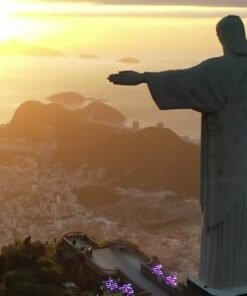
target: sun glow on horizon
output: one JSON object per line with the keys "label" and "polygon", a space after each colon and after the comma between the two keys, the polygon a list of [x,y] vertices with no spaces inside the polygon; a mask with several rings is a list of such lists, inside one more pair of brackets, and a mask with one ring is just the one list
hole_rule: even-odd
{"label": "sun glow on horizon", "polygon": [[[247,16],[247,8],[212,7],[159,5],[109,5],[72,2],[68,3],[29,2],[18,0],[0,0],[0,44],[3,48],[3,52],[8,52],[9,48],[15,49],[17,42],[4,42],[4,41],[15,40],[35,44],[39,44],[66,52],[73,52],[81,50],[91,52],[96,50],[107,53],[111,53],[129,50],[130,54],[135,52],[150,52],[150,48],[147,44],[146,39],[152,40],[151,45],[158,50],[173,53],[178,53],[177,47],[181,47],[184,53],[192,51],[215,52],[218,47],[215,35],[215,24],[222,15],[231,14],[238,14],[242,16]],[[199,44],[196,39],[204,36]],[[146,38],[142,38],[144,31]]]}
{"label": "sun glow on horizon", "polygon": [[14,14],[19,11],[19,8],[21,4],[14,0],[0,0],[0,41],[6,40],[14,38],[19,38],[25,36],[26,33],[30,31],[30,27],[29,29],[26,24],[16,16]]}

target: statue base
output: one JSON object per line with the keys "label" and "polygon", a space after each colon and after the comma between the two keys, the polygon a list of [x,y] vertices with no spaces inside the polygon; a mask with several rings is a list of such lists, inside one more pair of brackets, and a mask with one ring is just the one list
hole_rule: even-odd
{"label": "statue base", "polygon": [[247,286],[234,288],[220,289],[214,289],[206,286],[203,282],[198,279],[188,279],[187,281],[188,291],[188,295],[193,296],[247,296]]}

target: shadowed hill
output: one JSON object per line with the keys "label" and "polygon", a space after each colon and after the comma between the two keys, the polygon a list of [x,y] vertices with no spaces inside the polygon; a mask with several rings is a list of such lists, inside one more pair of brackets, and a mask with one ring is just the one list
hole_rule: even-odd
{"label": "shadowed hill", "polygon": [[47,105],[41,103],[36,101],[29,101],[22,104],[16,111],[11,121],[5,128],[0,130],[0,135],[3,136],[14,139],[17,138],[24,138],[30,141],[42,141],[45,135],[45,130],[47,126],[53,126],[58,129],[65,122],[69,122],[73,121],[73,116],[71,112],[65,108],[59,105],[54,103]]}
{"label": "shadowed hill", "polygon": [[[160,187],[180,193],[192,194],[194,196],[198,196],[199,184],[199,157],[200,151],[197,145],[184,141],[169,129],[152,127],[144,129],[134,132],[130,129],[122,129],[85,120],[90,110],[90,106],[80,110],[72,111],[54,103],[46,105],[39,102],[30,101],[23,104],[17,109],[13,118],[9,124],[4,126],[0,130],[0,137],[17,138],[24,138],[33,142],[43,140],[45,135],[47,126],[52,126],[58,143],[58,147],[54,157],[54,161],[62,163],[68,168],[74,168],[78,167],[82,164],[88,164],[89,169],[105,168],[109,179],[116,185],[137,187],[148,189],[160,188]],[[107,118],[103,112],[101,119]],[[109,106],[106,105],[106,111]]]}
{"label": "shadowed hill", "polygon": [[199,173],[199,158],[200,152],[198,146],[181,140],[178,136],[169,129],[155,128],[147,128],[134,133],[125,132],[117,134],[114,134],[108,139],[107,144],[101,147],[101,153],[93,155],[91,162],[92,166],[107,167],[111,171],[113,176],[121,176],[122,181],[124,186],[135,186],[147,189],[160,187],[164,187],[168,189],[175,189],[175,191],[190,193],[198,195]]}
{"label": "shadowed hill", "polygon": [[[110,106],[98,101],[90,104],[84,108],[72,111],[56,103],[44,104],[37,101],[27,101],[20,106],[16,111],[10,123],[0,128],[0,136],[14,139],[17,138],[24,138],[30,141],[41,141],[45,135],[46,126],[53,126],[59,134],[59,130],[66,133],[67,129],[72,136],[79,129],[80,134],[83,130],[85,125],[85,135],[94,124],[89,125],[86,121],[91,120],[99,122],[111,123],[118,124],[123,122],[126,118],[124,115]],[[97,130],[106,129],[105,127],[98,127]],[[94,133],[92,130],[90,133]]]}
{"label": "shadowed hill", "polygon": [[126,119],[126,118],[122,113],[110,106],[102,102],[97,100],[89,104],[89,105],[82,109],[76,110],[74,112],[78,118],[80,118],[84,120],[93,120],[111,123],[118,124],[123,124]]}

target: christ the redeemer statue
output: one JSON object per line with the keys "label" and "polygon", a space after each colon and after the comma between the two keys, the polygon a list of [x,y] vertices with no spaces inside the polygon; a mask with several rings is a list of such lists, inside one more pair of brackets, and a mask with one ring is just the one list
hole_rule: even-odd
{"label": "christ the redeemer statue", "polygon": [[174,109],[192,109],[202,113],[201,148],[201,203],[203,218],[201,252],[199,280],[207,286],[216,289],[222,289],[247,286],[247,44],[243,22],[238,16],[227,16],[220,21],[217,26],[217,35],[223,47],[224,55],[219,57],[209,59],[194,67],[183,70],[138,73],[133,71],[124,71],[107,77],[112,83],[122,85],[137,85],[143,83],[147,83],[150,92],[159,109],[163,110]]}

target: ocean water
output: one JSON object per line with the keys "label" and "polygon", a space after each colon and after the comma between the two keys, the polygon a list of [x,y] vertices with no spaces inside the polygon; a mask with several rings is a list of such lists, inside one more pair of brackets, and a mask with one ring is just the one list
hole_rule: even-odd
{"label": "ocean water", "polygon": [[0,56],[0,123],[8,123],[18,106],[23,102],[29,100],[35,100],[47,102],[46,97],[58,93],[66,91],[74,91],[79,93],[88,98],[93,98],[106,101],[111,105],[125,114],[128,119],[127,124],[130,125],[133,120],[139,120],[142,127],[153,126],[162,121],[166,127],[170,128],[180,135],[184,136],[188,136],[194,139],[200,139],[200,114],[193,111],[178,110],[174,111],[159,111],[152,99],[146,86],[144,85],[134,87],[124,86],[116,86],[109,83],[107,79],[109,74],[124,70],[149,71],[161,71],[167,69],[192,66],[198,62],[200,58],[194,59],[174,56],[162,57],[138,57],[142,62],[138,64],[127,64],[117,62],[117,57],[112,56],[98,59],[82,59],[74,56],[54,57],[34,57]]}

